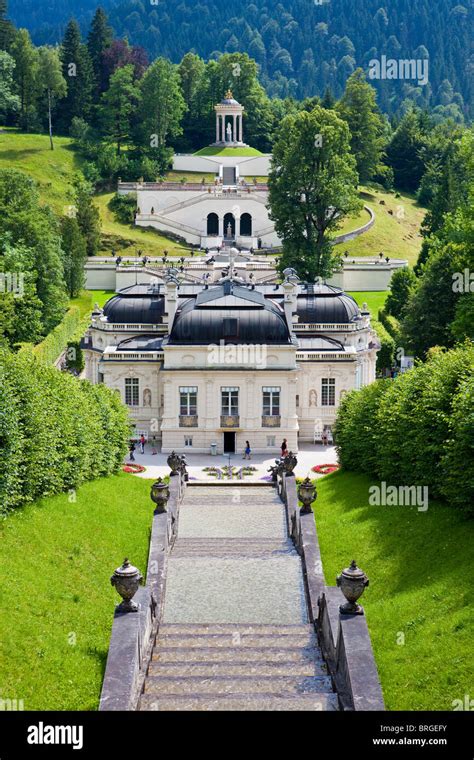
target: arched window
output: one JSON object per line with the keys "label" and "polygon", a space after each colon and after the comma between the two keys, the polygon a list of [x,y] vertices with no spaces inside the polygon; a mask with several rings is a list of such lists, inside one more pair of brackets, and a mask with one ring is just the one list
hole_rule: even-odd
{"label": "arched window", "polygon": [[250,213],[245,213],[241,215],[240,224],[240,232],[241,236],[245,236],[249,237],[252,236],[252,217]]}
{"label": "arched window", "polygon": [[218,235],[219,229],[219,221],[217,213],[210,213],[207,218],[207,235],[211,236]]}
{"label": "arched window", "polygon": [[231,228],[231,233],[230,237],[235,238],[236,227],[234,214],[228,212],[224,217],[224,235],[227,239],[229,236],[229,223]]}

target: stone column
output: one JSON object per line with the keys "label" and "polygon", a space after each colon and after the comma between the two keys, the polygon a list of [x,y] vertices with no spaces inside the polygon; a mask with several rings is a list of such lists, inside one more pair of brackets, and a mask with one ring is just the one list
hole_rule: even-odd
{"label": "stone column", "polygon": [[239,118],[240,121],[239,126],[239,141],[242,142],[243,142],[243,115],[241,114]]}
{"label": "stone column", "polygon": [[233,116],[233,140],[234,142],[238,142],[237,125],[237,116],[235,113]]}
{"label": "stone column", "polygon": [[220,118],[218,113],[216,113],[216,142],[219,142],[219,118]]}
{"label": "stone column", "polygon": [[219,219],[218,234],[221,237],[225,236],[224,235],[224,216],[222,215],[223,216],[219,216]]}

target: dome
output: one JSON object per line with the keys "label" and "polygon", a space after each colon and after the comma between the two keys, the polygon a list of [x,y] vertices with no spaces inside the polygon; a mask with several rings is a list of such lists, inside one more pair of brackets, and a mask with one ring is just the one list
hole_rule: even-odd
{"label": "dome", "polygon": [[165,298],[160,292],[159,285],[151,288],[147,285],[137,285],[122,290],[105,304],[103,312],[109,323],[146,324],[161,324],[165,308]]}
{"label": "dome", "polygon": [[339,288],[326,285],[314,285],[308,284],[306,292],[300,293],[297,299],[297,312],[300,323],[327,324],[348,324],[361,317],[359,306],[354,299]]}
{"label": "dome", "polygon": [[198,345],[219,344],[221,340],[226,344],[240,344],[285,345],[292,342],[284,314],[280,307],[258,292],[228,281],[221,285],[215,286],[201,292],[196,299],[187,300],[180,308],[175,318],[169,341],[169,345]]}
{"label": "dome", "polygon": [[223,105],[235,105],[240,106],[240,104],[233,96],[232,92],[229,89],[225,96],[221,101],[220,104]]}

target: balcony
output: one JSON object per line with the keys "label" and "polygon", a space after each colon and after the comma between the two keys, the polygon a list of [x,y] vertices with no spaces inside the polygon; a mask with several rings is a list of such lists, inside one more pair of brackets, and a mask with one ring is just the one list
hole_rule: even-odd
{"label": "balcony", "polygon": [[180,415],[179,420],[179,426],[185,428],[193,428],[198,427],[198,415]]}
{"label": "balcony", "polygon": [[280,427],[281,423],[281,417],[278,415],[262,415],[262,427],[269,428],[275,428]]}
{"label": "balcony", "polygon": [[240,423],[240,419],[239,415],[221,415],[221,428],[238,428]]}

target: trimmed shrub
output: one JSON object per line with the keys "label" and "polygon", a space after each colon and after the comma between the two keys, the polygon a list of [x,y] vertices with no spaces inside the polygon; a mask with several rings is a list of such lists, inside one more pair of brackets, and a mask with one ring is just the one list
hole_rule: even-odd
{"label": "trimmed shrub", "polygon": [[28,354],[32,350],[35,356],[41,361],[46,364],[53,365],[67,346],[68,342],[76,333],[81,325],[80,311],[77,306],[73,306],[67,312],[61,321],[48,335],[44,340],[35,346],[31,344],[23,344],[19,352]]}
{"label": "trimmed shrub", "polygon": [[118,471],[126,451],[130,430],[128,413],[116,393],[103,386],[92,386],[88,381],[78,380],[68,373],[63,373],[39,360],[31,351],[24,350],[15,356],[5,351],[0,354],[0,448],[2,452],[2,468],[0,474],[0,513],[5,513],[39,497],[78,487],[85,481]]}
{"label": "trimmed shrub", "polygon": [[474,346],[467,344],[448,352],[436,352],[431,360],[400,376],[396,380],[379,382],[347,395],[341,403],[335,429],[337,445],[341,464],[347,469],[360,471],[394,485],[416,485],[429,487],[430,498],[445,496],[457,506],[472,510],[474,489]]}

